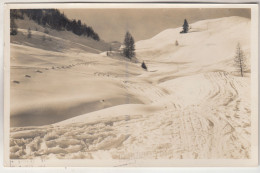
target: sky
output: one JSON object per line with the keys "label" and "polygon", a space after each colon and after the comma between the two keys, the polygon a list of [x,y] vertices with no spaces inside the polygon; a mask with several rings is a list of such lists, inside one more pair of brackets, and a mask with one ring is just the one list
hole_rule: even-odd
{"label": "sky", "polygon": [[169,9],[161,8],[162,9],[157,8],[155,9],[59,9],[70,19],[80,19],[82,23],[86,23],[88,26],[92,26],[95,32],[97,32],[102,40],[104,40],[108,42],[115,41],[123,42],[124,36],[127,30],[131,33],[136,41],[148,39],[154,36],[164,30],[169,28],[173,28],[182,27],[184,19],[187,19],[189,24],[193,23],[200,20],[210,19],[223,17],[234,16],[238,16],[250,18],[250,9],[230,8],[211,8],[213,9],[205,8],[167,8]]}

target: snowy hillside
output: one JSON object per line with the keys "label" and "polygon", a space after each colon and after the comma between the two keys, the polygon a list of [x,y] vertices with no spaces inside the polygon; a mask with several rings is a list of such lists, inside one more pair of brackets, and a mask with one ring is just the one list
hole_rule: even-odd
{"label": "snowy hillside", "polygon": [[[250,92],[250,65],[245,77],[241,77],[235,72],[234,61],[236,46],[239,42],[250,64],[250,20],[239,17],[229,17],[217,19],[205,20],[191,24],[192,28],[188,34],[180,34],[181,28],[167,29],[150,39],[137,42],[136,47],[137,57],[141,63],[144,60],[148,67],[148,71],[143,70],[138,64],[110,57],[104,54],[94,54],[84,49],[79,52],[67,48],[66,53],[52,50],[48,51],[34,47],[21,40],[22,46],[14,42],[11,46],[11,122],[10,151],[12,159],[23,158],[35,158],[42,159],[55,158],[94,159],[199,159],[243,159],[251,157],[251,115]],[[176,39],[180,45],[175,45]],[[74,47],[78,49],[79,44]]]}
{"label": "snowy hillside", "polygon": [[[215,70],[233,71],[234,52],[238,43],[241,44],[246,56],[250,57],[250,19],[235,16],[233,17],[229,17],[217,19],[205,20],[191,24],[191,28],[189,34],[179,34],[182,28],[168,29],[162,32],[150,39],[137,42],[136,44],[137,54],[140,59],[154,62],[185,63],[192,63],[192,66],[199,66],[206,70],[207,65],[211,65],[210,69]],[[178,46],[174,45],[177,40],[178,42]],[[197,70],[196,68],[191,70]]]}
{"label": "snowy hillside", "polygon": [[[54,51],[66,51],[69,49],[77,49],[74,51],[78,51],[83,50],[92,53],[98,53],[109,50],[111,44],[105,42],[101,40],[100,41],[96,41],[86,36],[79,36],[74,34],[74,33],[67,31],[60,31],[54,30],[49,27],[44,27],[38,24],[32,20],[29,20],[26,16],[24,20],[19,19],[15,19],[15,23],[17,24],[18,28],[18,35],[14,36],[11,36],[11,43],[21,44],[43,49]],[[31,30],[32,36],[31,40],[27,38],[29,27]],[[45,33],[46,29],[48,33]],[[45,40],[43,40],[43,37],[45,37]]]}

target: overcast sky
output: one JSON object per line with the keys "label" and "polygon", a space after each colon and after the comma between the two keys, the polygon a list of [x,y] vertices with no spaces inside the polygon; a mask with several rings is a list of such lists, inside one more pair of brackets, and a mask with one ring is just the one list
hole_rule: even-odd
{"label": "overcast sky", "polygon": [[250,9],[208,9],[204,8],[182,9],[178,8],[174,9],[167,9],[162,9],[59,9],[70,19],[80,19],[82,23],[86,23],[88,26],[92,26],[95,31],[99,34],[100,38],[106,41],[116,41],[123,42],[124,36],[127,29],[134,36],[135,41],[142,40],[150,38],[164,30],[170,28],[174,28],[182,26],[184,18],[186,18],[190,24],[191,23],[201,20],[215,18],[231,16],[240,16],[250,18]]}

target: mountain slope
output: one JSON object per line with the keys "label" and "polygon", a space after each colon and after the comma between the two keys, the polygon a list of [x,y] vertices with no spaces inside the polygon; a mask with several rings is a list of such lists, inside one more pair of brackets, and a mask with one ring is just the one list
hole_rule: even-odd
{"label": "mountain slope", "polygon": [[[29,20],[28,17],[24,17],[24,19],[15,19],[15,22],[18,28],[18,34],[14,36],[11,35],[11,43],[13,43],[32,46],[32,47],[44,49],[54,51],[65,51],[71,49],[78,49],[74,51],[78,51],[83,50],[92,53],[100,53],[108,50],[111,44],[103,41],[102,40],[98,41],[92,39],[86,36],[79,36],[69,31],[59,31],[52,29],[48,27],[44,27],[38,24],[32,20]],[[28,31],[29,27],[31,30],[32,37],[28,39]],[[47,33],[45,33],[47,29]]]}
{"label": "mountain slope", "polygon": [[[149,60],[159,62],[192,63],[192,65],[201,67],[204,66],[219,64],[214,70],[225,70],[229,69],[230,73],[233,69],[233,62],[237,44],[240,43],[247,57],[250,57],[250,19],[235,16],[233,17],[228,17],[224,18],[200,21],[190,25],[193,28],[186,34],[179,34],[182,28],[168,29],[162,32],[150,39],[136,42],[137,56],[141,59],[147,61],[149,66]],[[176,40],[178,41],[179,45],[175,45]]]}

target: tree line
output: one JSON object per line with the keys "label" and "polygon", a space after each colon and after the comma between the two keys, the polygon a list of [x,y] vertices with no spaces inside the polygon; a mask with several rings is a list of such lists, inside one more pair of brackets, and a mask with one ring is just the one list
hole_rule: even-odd
{"label": "tree line", "polygon": [[68,19],[65,15],[58,10],[56,9],[12,9],[11,11],[10,9],[11,27],[13,23],[13,27],[14,25],[14,19],[24,19],[24,15],[28,15],[29,19],[34,21],[40,25],[44,26],[44,27],[48,26],[53,29],[60,31],[61,31],[65,30],[70,31],[77,35],[81,36],[82,35],[89,37],[95,40],[99,41],[100,39],[99,35],[95,32],[91,26],[87,26],[86,24],[81,22],[81,20],[77,20],[73,19],[73,20]]}

